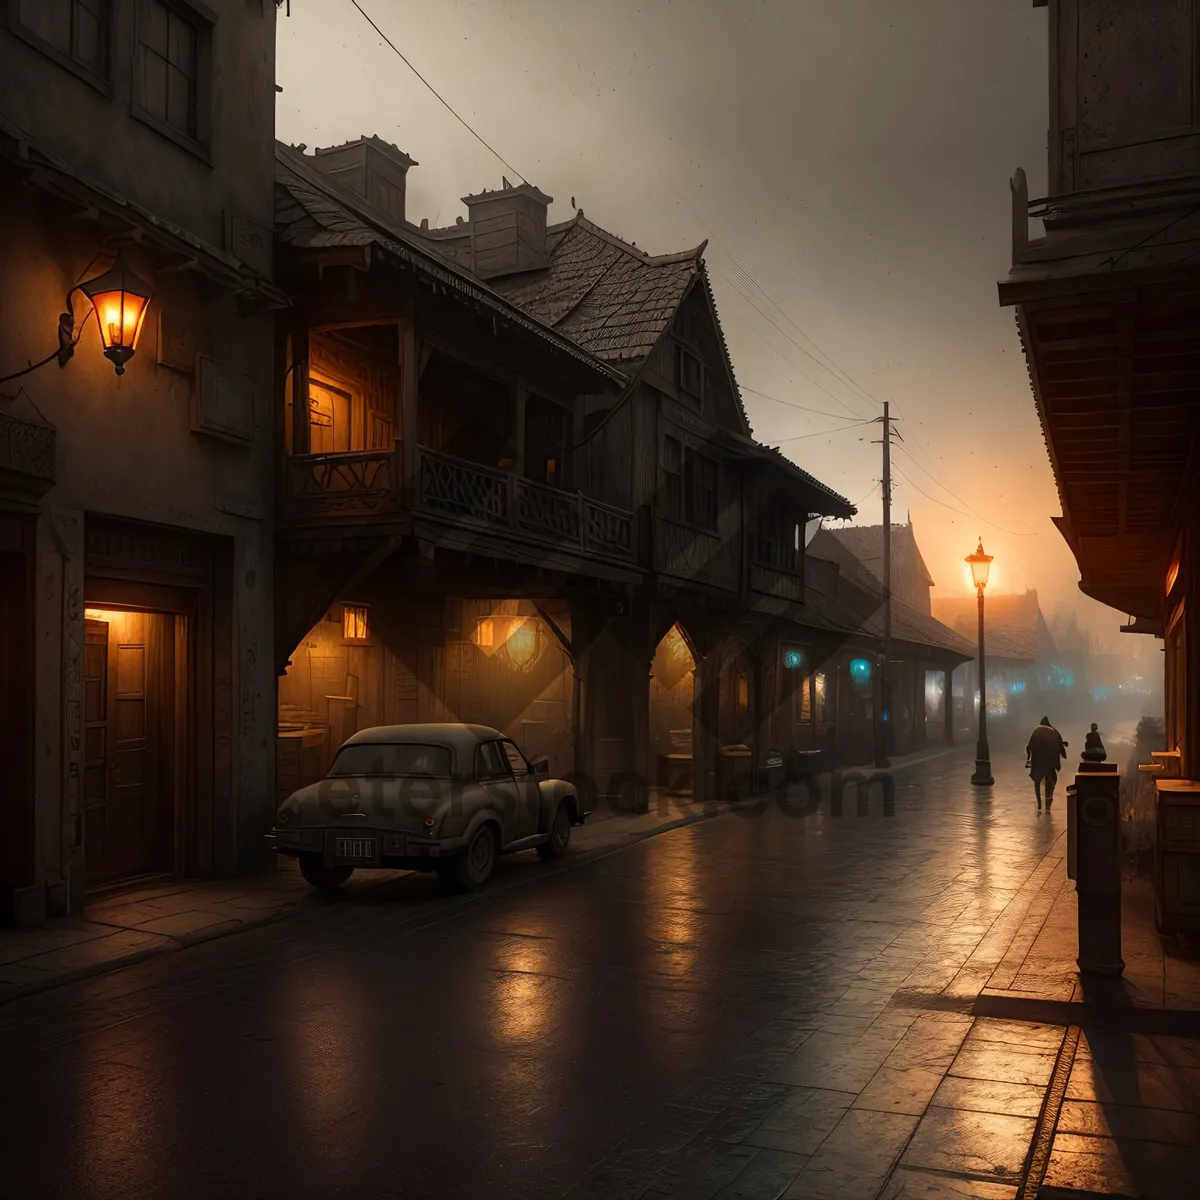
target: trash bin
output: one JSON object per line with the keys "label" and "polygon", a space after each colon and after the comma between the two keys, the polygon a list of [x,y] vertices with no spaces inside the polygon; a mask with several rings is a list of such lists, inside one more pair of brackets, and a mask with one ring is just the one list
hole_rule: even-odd
{"label": "trash bin", "polygon": [[770,749],[765,753],[759,773],[758,786],[757,791],[775,796],[783,791],[786,781],[785,757],[782,751],[775,749]]}

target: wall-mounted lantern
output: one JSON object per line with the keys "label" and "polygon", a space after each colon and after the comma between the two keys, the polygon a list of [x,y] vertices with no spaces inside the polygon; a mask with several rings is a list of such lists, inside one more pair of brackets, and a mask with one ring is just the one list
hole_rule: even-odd
{"label": "wall-mounted lantern", "polygon": [[117,375],[124,374],[126,364],[133,356],[154,293],[152,288],[129,268],[123,255],[118,255],[115,263],[108,271],[78,286],[91,301],[97,318],[104,354],[114,364]]}

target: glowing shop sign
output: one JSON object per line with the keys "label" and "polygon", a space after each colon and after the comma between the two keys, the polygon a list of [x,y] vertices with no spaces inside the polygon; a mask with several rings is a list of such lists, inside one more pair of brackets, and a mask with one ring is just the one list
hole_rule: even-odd
{"label": "glowing shop sign", "polygon": [[797,650],[789,650],[785,653],[784,660],[784,664],[787,669],[798,669],[804,664],[804,657],[803,653]]}
{"label": "glowing shop sign", "polygon": [[850,661],[849,667],[850,673],[854,681],[859,684],[866,684],[871,679],[871,665],[868,659],[862,658],[855,658]]}

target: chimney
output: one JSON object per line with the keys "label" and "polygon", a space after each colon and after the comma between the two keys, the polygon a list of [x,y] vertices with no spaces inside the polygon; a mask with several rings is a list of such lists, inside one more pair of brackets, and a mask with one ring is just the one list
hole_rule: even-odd
{"label": "chimney", "polygon": [[371,134],[334,147],[314,149],[315,165],[353,192],[398,221],[405,222],[406,171],[418,163],[395,146]]}
{"label": "chimney", "polygon": [[546,264],[547,234],[547,210],[553,199],[529,183],[512,186],[506,178],[502,190],[463,197],[463,203],[468,207],[471,251],[470,267],[482,279],[541,268]]}

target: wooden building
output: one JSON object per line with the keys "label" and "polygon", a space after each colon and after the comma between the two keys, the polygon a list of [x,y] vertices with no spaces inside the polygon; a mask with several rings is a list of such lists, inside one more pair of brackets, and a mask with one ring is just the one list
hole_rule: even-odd
{"label": "wooden building", "polygon": [[751,435],[707,281],[702,250],[654,258],[577,215],[564,225],[546,226],[549,198],[528,184],[464,198],[469,218],[433,231],[406,218],[404,179],[414,160],[376,137],[310,153],[278,147],[276,227],[280,272],[294,299],[277,341],[279,463],[276,658],[280,671],[279,789],[312,775],[347,730],[381,721],[458,717],[499,726],[564,772],[586,777],[601,803],[642,808],[656,782],[710,797],[731,776],[749,777],[765,754],[764,720],[775,708],[797,616],[805,608],[803,534],[813,514],[850,516],[852,505]]}
{"label": "wooden building", "polygon": [[[10,4],[0,26],[0,260],[3,264],[4,320],[0,324],[0,750],[6,777],[0,793],[0,919],[31,923],[81,907],[89,890],[151,875],[229,873],[261,858],[261,831],[271,815],[270,740],[275,718],[272,662],[272,309],[287,302],[272,282],[273,145],[275,6],[230,1],[71,4]],[[107,273],[118,255],[154,291],[147,309],[128,299],[125,320],[78,288]],[[133,358],[104,353],[128,344],[134,311],[143,313]]]}
{"label": "wooden building", "polygon": [[[1197,525],[1197,431],[1200,424],[1200,116],[1196,0],[1159,0],[1123,5],[1096,0],[1034,0],[1048,11],[1051,65],[1048,195],[1030,202],[1023,171],[1013,177],[1013,269],[1000,286],[1000,303],[1014,308],[1063,512],[1055,521],[1079,564],[1081,590],[1129,617],[1126,630],[1165,639],[1166,735],[1186,777],[1200,774],[1200,605],[1195,600],[1200,564]],[[1042,236],[1031,235],[1031,218],[1043,222]]]}
{"label": "wooden building", "polygon": [[[892,526],[892,611],[890,679],[891,703],[876,734],[887,754],[904,755],[927,744],[929,740],[952,741],[954,732],[953,679],[956,670],[975,657],[974,644],[932,616],[930,594],[933,583],[910,524]],[[840,580],[841,612],[855,614],[861,633],[881,652],[884,627],[884,582],[883,525],[821,529],[810,542],[810,555],[836,563]]]}

